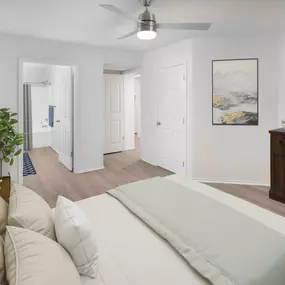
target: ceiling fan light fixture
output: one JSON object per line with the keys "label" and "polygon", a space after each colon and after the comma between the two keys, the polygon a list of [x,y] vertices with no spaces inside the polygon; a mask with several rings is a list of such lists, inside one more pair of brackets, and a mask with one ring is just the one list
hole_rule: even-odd
{"label": "ceiling fan light fixture", "polygon": [[139,16],[139,21],[137,29],[137,37],[141,40],[152,40],[156,38],[156,22],[155,15],[150,12],[147,7],[146,7],[145,11],[141,14]]}
{"label": "ceiling fan light fixture", "polygon": [[156,31],[148,30],[141,30],[143,31],[138,31],[137,33],[137,37],[141,40],[152,40],[156,38]]}
{"label": "ceiling fan light fixture", "polygon": [[125,39],[137,34],[137,37],[141,40],[152,40],[156,38],[156,29],[173,30],[188,30],[207,31],[211,27],[211,23],[192,23],[194,22],[186,23],[157,23],[156,18],[154,14],[150,12],[149,7],[152,3],[153,0],[137,0],[145,7],[145,11],[138,16],[138,19],[131,16],[115,6],[103,4],[99,4],[99,6],[111,12],[133,21],[137,24],[137,29],[134,30],[118,38],[118,40]]}

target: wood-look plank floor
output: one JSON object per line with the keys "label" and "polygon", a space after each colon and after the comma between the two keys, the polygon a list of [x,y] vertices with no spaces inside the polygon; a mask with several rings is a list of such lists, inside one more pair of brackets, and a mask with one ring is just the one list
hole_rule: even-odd
{"label": "wood-look plank floor", "polygon": [[224,183],[205,183],[211,186],[224,192],[240,198],[266,209],[285,217],[285,204],[269,199],[269,187],[262,186],[246,185],[222,184]]}
{"label": "wood-look plank floor", "polygon": [[136,149],[119,153],[104,155],[104,163],[105,169],[81,174],[75,174],[71,172],[58,162],[58,157],[55,151],[50,147],[34,149],[29,152],[32,161],[37,172],[36,175],[24,177],[24,186],[33,190],[43,197],[53,208],[56,203],[57,196],[61,195],[75,201],[101,194],[120,185],[157,176],[164,176],[172,174],[172,173],[164,169],[149,164],[140,160],[139,145],[139,140],[136,140]]}
{"label": "wood-look plank floor", "polygon": [[[50,148],[45,148],[35,149],[29,152],[31,158],[38,175],[24,177],[24,185],[32,189],[39,194],[54,208],[58,194],[75,201],[101,194],[120,185],[157,176],[165,176],[173,173],[161,168],[153,166],[140,160],[139,147],[138,139],[136,149],[120,153],[105,155],[104,158],[105,169],[82,174],[74,174],[67,170],[63,165],[58,162],[57,154]],[[269,199],[268,196],[269,187],[243,185],[208,183],[208,185],[227,193],[248,201],[285,217],[285,205]]]}

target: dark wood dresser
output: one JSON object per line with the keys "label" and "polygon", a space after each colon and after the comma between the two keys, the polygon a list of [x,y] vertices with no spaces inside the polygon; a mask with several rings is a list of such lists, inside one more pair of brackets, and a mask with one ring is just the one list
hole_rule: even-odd
{"label": "dark wood dresser", "polygon": [[269,131],[271,135],[271,187],[269,193],[269,198],[285,203],[285,131],[282,127],[282,129],[278,129]]}

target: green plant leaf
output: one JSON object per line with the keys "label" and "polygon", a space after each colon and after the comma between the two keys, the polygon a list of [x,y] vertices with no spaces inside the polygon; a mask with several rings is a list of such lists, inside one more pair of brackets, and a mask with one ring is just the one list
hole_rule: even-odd
{"label": "green plant leaf", "polygon": [[4,157],[4,161],[7,163],[9,163],[10,159],[8,157]]}
{"label": "green plant leaf", "polygon": [[18,120],[16,119],[17,113],[13,113],[7,108],[0,108],[0,160],[7,162],[5,163],[10,163],[11,166],[14,162],[14,156],[15,156],[19,155],[22,151],[22,149],[16,149],[16,147],[22,145],[24,142],[24,134],[20,133],[17,133],[15,126],[16,123],[18,123]]}
{"label": "green plant leaf", "polygon": [[10,124],[14,124],[18,123],[18,120],[14,119],[11,119],[10,122]]}
{"label": "green plant leaf", "polygon": [[22,151],[22,149],[19,149],[18,151],[14,153],[14,157],[15,156],[19,155]]}
{"label": "green plant leaf", "polygon": [[10,110],[9,108],[2,108],[1,107],[0,112],[6,112]]}
{"label": "green plant leaf", "polygon": [[0,135],[2,137],[7,137],[8,136],[8,132],[4,131],[5,132],[1,132]]}
{"label": "green plant leaf", "polygon": [[4,120],[8,121],[10,118],[10,114],[8,113],[4,113],[4,117],[3,115]]}
{"label": "green plant leaf", "polygon": [[16,145],[22,145],[24,142],[24,140],[18,140],[17,142],[16,140]]}

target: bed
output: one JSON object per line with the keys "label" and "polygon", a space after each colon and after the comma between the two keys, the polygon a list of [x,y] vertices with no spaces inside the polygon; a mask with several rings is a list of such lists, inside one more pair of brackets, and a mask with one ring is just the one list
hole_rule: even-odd
{"label": "bed", "polygon": [[[99,253],[98,278],[92,279],[85,277],[81,277],[82,285],[125,285],[133,284],[162,285],[185,284],[197,285],[210,284],[187,263],[168,242],[163,239],[148,226],[144,222],[131,212],[115,198],[107,194],[101,195],[77,202],[80,208],[85,212],[92,224],[95,230]],[[285,219],[280,216],[235,197],[222,192],[211,187],[189,179],[180,177],[175,175],[164,178],[177,183],[230,207],[282,235],[285,235]]]}

